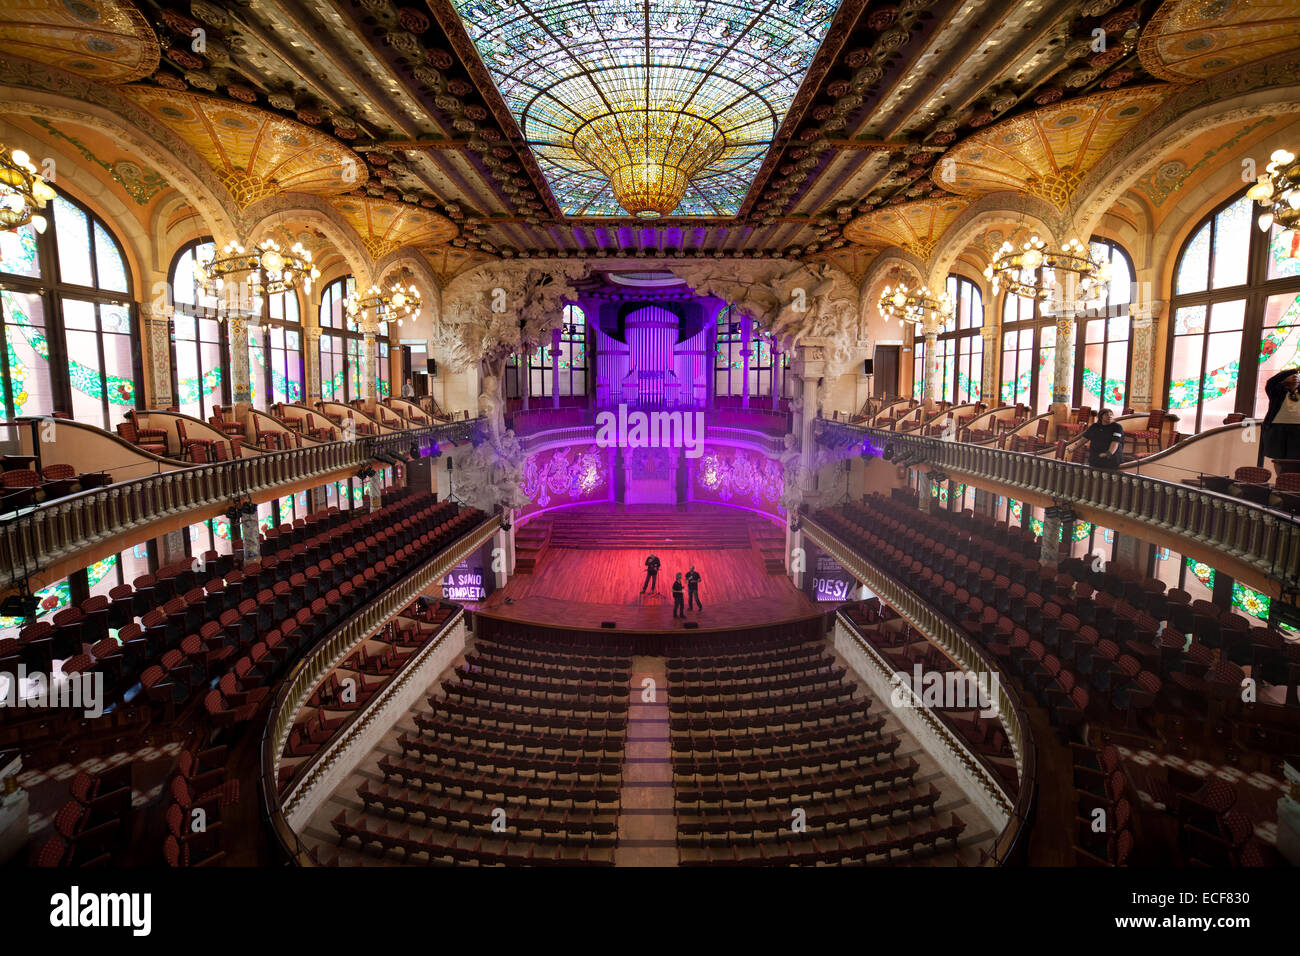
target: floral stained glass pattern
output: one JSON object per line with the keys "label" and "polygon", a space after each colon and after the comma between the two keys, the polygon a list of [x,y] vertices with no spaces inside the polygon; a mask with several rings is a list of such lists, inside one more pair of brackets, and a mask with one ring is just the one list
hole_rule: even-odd
{"label": "floral stained glass pattern", "polygon": [[[532,149],[565,215],[609,216],[622,214],[607,178],[574,150],[575,137],[592,123],[615,122],[624,141],[648,135],[652,147],[665,145],[702,122],[722,136],[722,152],[691,179],[675,215],[734,216],[837,11],[838,0],[793,3],[758,0],[701,3],[694,0],[613,0],[539,0],[525,5],[484,0],[452,0],[468,33]],[[652,121],[665,106],[688,117],[660,128]]]}

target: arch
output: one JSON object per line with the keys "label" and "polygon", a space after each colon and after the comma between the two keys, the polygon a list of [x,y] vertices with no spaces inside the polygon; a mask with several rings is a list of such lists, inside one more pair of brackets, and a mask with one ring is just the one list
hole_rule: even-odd
{"label": "arch", "polygon": [[[1262,116],[1300,113],[1300,84],[1295,77],[1300,71],[1300,59],[1293,56],[1286,82],[1274,86],[1267,82],[1275,76],[1256,64],[1181,91],[1156,110],[1147,121],[1128,133],[1081,183],[1074,196],[1074,207],[1084,211],[1079,231],[1089,235],[1114,201],[1170,152],[1201,133],[1223,126]],[[1247,92],[1239,92],[1245,85],[1259,86]]]}
{"label": "arch", "polygon": [[946,277],[958,256],[978,235],[994,226],[1010,227],[1008,237],[1022,230],[1036,231],[1048,243],[1058,240],[1064,229],[1060,214],[1045,201],[1035,197],[1000,191],[981,198],[963,211],[940,239],[928,263],[928,275]]}
{"label": "arch", "polygon": [[374,267],[356,232],[330,203],[319,197],[302,194],[285,194],[264,199],[249,206],[242,219],[249,242],[254,244],[277,227],[289,222],[301,222],[318,228],[345,261],[347,270],[362,288],[368,288],[373,282]]}
{"label": "arch", "polygon": [[109,136],[152,166],[202,215],[209,230],[213,235],[234,236],[236,225],[226,210],[233,205],[230,196],[198,154],[178,137],[114,91],[83,80],[67,83],[70,95],[11,84],[0,86],[4,113],[65,121],[80,124]]}

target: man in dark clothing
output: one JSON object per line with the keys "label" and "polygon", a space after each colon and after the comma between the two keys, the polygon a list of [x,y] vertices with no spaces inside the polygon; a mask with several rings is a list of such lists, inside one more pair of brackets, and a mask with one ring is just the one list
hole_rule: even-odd
{"label": "man in dark clothing", "polygon": [[1084,432],[1082,437],[1089,441],[1089,464],[1094,467],[1109,468],[1117,468],[1123,460],[1124,431],[1122,427],[1113,421],[1113,413],[1108,409],[1102,409],[1098,416],[1097,422]]}
{"label": "man in dark clothing", "polygon": [[688,593],[688,610],[697,608],[702,611],[702,604],[699,599],[698,590],[701,576],[692,565],[685,577]]}
{"label": "man in dark clothing", "polygon": [[686,614],[683,599],[683,590],[682,575],[679,571],[672,586],[673,599],[674,603],[673,608],[673,618],[681,617],[684,618]]}
{"label": "man in dark clothing", "polygon": [[652,591],[657,591],[657,574],[661,563],[659,558],[652,553],[645,561],[645,565],[647,570],[645,581],[641,590],[642,594],[646,593],[647,587]]}
{"label": "man in dark clothing", "polygon": [[1263,457],[1274,459],[1291,459],[1300,458],[1300,368],[1289,368],[1281,371],[1269,378],[1265,385],[1265,392],[1269,402],[1268,410],[1264,418],[1261,433],[1261,466]]}

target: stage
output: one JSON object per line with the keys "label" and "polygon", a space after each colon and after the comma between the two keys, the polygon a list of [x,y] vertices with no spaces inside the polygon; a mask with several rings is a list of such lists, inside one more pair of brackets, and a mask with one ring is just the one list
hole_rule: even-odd
{"label": "stage", "polygon": [[[619,631],[661,632],[682,630],[683,620],[672,616],[672,584],[676,574],[694,565],[702,578],[699,593],[703,609],[688,612],[686,621],[696,622],[700,631],[771,625],[805,620],[822,615],[833,605],[817,605],[796,589],[785,574],[771,573],[757,544],[746,547],[702,548],[674,548],[653,544],[636,550],[617,540],[621,518],[638,511],[631,506],[620,516],[607,509],[610,525],[592,536],[592,547],[542,547],[531,573],[516,575],[484,601],[464,604],[470,610],[493,618],[554,627],[600,629],[602,622],[613,621]],[[645,579],[644,560],[651,551],[661,559],[657,592],[639,594]],[[729,508],[738,525],[753,525],[757,533],[770,533],[772,522]],[[692,516],[662,514],[665,539],[677,535],[672,517],[688,519]],[[713,516],[723,509],[707,509]]]}

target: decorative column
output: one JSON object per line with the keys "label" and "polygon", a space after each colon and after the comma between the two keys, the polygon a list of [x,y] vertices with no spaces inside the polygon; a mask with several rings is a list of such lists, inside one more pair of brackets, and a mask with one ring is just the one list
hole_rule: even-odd
{"label": "decorative column", "polygon": [[[1144,303],[1135,303],[1130,306],[1132,371],[1128,389],[1127,404],[1136,409],[1150,409],[1153,404],[1153,370],[1156,339],[1156,320],[1163,310],[1165,303],[1157,300]],[[1115,410],[1116,414],[1122,413],[1122,408]]]}
{"label": "decorative column", "polygon": [[795,363],[796,372],[802,380],[802,407],[800,415],[799,432],[801,440],[801,464],[805,478],[804,494],[805,498],[814,491],[815,481],[814,461],[815,455],[814,425],[817,415],[817,383],[825,371],[824,354],[822,348],[805,346],[800,349],[801,354]]}
{"label": "decorative column", "polygon": [[554,329],[552,333],[551,364],[553,401],[552,408],[560,408],[560,389],[559,385],[560,379],[559,365],[561,348],[560,348],[562,333],[561,329]]}
{"label": "decorative column", "polygon": [[369,328],[364,332],[363,343],[363,355],[361,375],[361,387],[362,397],[373,403],[378,401],[377,386],[375,373],[377,344],[374,328]]}
{"label": "decorative column", "polygon": [[231,389],[232,401],[237,407],[241,404],[248,405],[252,401],[250,380],[248,334],[248,316],[232,312],[227,319],[231,367]]}
{"label": "decorative column", "polygon": [[1052,398],[1053,406],[1063,406],[1067,415],[1071,405],[1075,344],[1075,318],[1071,311],[1055,317],[1056,341],[1054,352]]}
{"label": "decorative column", "polygon": [[780,408],[780,397],[782,381],[782,370],[781,366],[782,356],[778,346],[778,340],[774,335],[770,347],[772,367],[771,388],[771,409],[778,412]]}
{"label": "decorative column", "polygon": [[1073,273],[1066,273],[1056,301],[1058,310],[1055,315],[1056,334],[1053,367],[1052,402],[1057,422],[1068,420],[1072,397],[1075,343],[1075,316],[1081,305],[1078,299],[1079,277]]}
{"label": "decorative column", "polygon": [[[999,403],[998,364],[1000,357],[1000,325],[982,327],[983,350],[980,401],[986,402],[991,409]],[[986,311],[985,318],[989,317]]]}
{"label": "decorative column", "polygon": [[923,368],[924,378],[922,400],[927,408],[932,408],[937,399],[936,395],[938,380],[938,369],[937,338],[939,327],[938,323],[932,320],[926,322],[922,328],[925,353],[925,360]]}
{"label": "decorative column", "polygon": [[247,563],[260,560],[261,552],[260,531],[257,512],[255,508],[252,513],[241,515],[239,521],[239,529],[241,540],[243,544],[243,563]]}
{"label": "decorative column", "polygon": [[146,347],[145,351],[147,395],[142,403],[146,407],[165,409],[177,403],[173,394],[169,312],[169,302],[165,297],[156,301],[160,311],[153,310],[154,303],[142,302],[139,307],[141,338]]}
{"label": "decorative column", "polygon": [[321,390],[320,345],[321,330],[319,326],[311,325],[303,327],[303,340],[305,372],[306,379],[304,392],[305,398],[304,404],[311,405],[321,398]]}
{"label": "decorative column", "polygon": [[742,408],[749,408],[750,386],[750,366],[752,347],[752,340],[753,320],[745,316],[742,327],[742,346],[741,350],[743,375],[742,380]]}

